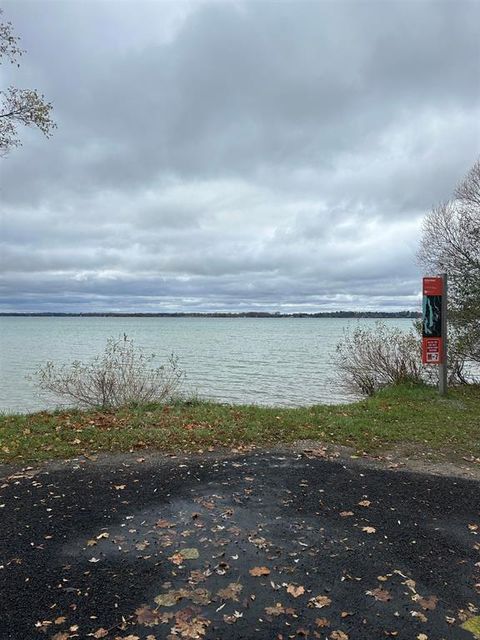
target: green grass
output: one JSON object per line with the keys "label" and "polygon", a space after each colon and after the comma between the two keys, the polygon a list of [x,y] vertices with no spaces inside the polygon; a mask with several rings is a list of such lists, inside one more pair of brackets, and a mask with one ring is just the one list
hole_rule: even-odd
{"label": "green grass", "polygon": [[253,406],[222,405],[210,402],[187,402],[170,405],[149,405],[112,411],[79,411],[75,410],[0,416],[0,461],[30,463],[55,458],[71,458],[82,454],[89,455],[102,451],[119,452],[149,448],[165,452],[202,451],[219,447],[235,448],[252,445],[262,446],[308,439],[354,447],[355,451],[374,454],[400,446],[403,452],[426,451],[453,459],[465,456],[480,456],[480,386],[471,385],[451,390],[446,398],[440,398],[434,389],[423,387],[397,387],[385,389],[373,397],[353,404],[328,406],[324,405],[290,409]]}

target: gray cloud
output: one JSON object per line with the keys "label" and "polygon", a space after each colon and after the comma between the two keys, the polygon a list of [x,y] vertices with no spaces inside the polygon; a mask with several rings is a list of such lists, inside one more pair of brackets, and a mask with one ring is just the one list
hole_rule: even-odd
{"label": "gray cloud", "polygon": [[136,3],[26,2],[3,3],[28,53],[19,70],[0,68],[0,82],[39,87],[53,101],[59,129],[48,142],[34,132],[24,132],[24,147],[3,160],[0,190],[2,213],[2,310],[233,310],[237,309],[412,308],[418,303],[419,275],[414,263],[421,218],[432,204],[446,198],[478,154],[480,5],[476,2],[208,3]]}

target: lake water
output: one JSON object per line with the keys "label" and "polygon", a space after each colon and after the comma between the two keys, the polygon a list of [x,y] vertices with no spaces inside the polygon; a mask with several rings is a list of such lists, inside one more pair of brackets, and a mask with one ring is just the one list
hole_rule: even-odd
{"label": "lake water", "polygon": [[[230,403],[255,403],[265,405],[295,406],[322,403],[338,403],[352,399],[339,384],[332,358],[336,345],[345,331],[356,326],[373,327],[376,320],[364,319],[292,318],[131,318],[27,317],[0,317],[0,412],[27,412],[59,406],[59,402],[38,396],[33,383],[25,378],[48,360],[58,363],[68,363],[76,359],[85,361],[102,352],[108,338],[126,334],[148,353],[157,353],[159,365],[173,352],[179,357],[181,367],[187,373],[187,388],[202,397]],[[406,319],[386,319],[385,324],[410,330],[413,321]]]}

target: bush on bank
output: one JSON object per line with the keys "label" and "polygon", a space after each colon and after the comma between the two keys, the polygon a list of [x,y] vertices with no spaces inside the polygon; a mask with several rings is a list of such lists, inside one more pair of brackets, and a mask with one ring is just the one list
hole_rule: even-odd
{"label": "bush on bank", "polygon": [[[335,363],[340,384],[356,394],[371,396],[384,387],[407,384],[414,385],[436,385],[438,381],[438,367],[422,365],[421,358],[421,326],[418,322],[409,332],[377,322],[373,330],[358,327],[346,333],[336,348]],[[448,350],[448,382],[452,386],[474,382],[474,378],[467,373],[468,363],[458,347],[458,340],[455,331],[449,333]]]}

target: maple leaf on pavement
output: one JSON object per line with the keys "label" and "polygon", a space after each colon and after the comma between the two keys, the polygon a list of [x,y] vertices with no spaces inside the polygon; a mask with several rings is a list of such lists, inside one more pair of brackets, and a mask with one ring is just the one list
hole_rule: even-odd
{"label": "maple leaf on pavement", "polygon": [[147,626],[156,626],[159,622],[157,614],[149,607],[147,605],[143,605],[143,606],[139,608],[134,612],[137,616],[137,624],[141,624]]}

